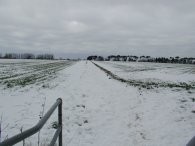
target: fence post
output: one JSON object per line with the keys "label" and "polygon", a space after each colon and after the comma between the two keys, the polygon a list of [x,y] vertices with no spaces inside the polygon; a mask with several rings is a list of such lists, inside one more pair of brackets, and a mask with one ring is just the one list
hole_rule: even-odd
{"label": "fence post", "polygon": [[[60,127],[61,125],[61,128],[63,128],[62,125],[62,99],[59,98],[58,100],[61,100],[61,102],[59,106],[58,107],[58,121]],[[59,146],[62,146],[62,129],[61,131],[59,135]]]}

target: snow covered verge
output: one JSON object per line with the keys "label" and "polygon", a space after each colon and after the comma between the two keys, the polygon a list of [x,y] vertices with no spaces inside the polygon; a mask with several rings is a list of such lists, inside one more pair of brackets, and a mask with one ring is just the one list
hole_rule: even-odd
{"label": "snow covered verge", "polygon": [[[61,97],[63,100],[63,145],[68,146],[128,146],[184,146],[194,135],[195,124],[194,107],[194,100],[195,90],[182,90],[163,88],[148,90],[144,88],[142,89],[127,85],[111,78],[90,62],[81,61],[76,63],[72,63],[50,75],[55,76],[44,80],[37,80],[29,84],[12,86],[8,88],[5,84],[0,83],[0,114],[3,114],[2,127],[5,128],[2,133],[2,140],[15,134],[20,132],[21,126],[24,130],[36,124],[39,119],[39,115],[43,108],[45,102],[45,111],[47,111],[57,98]],[[51,124],[57,120],[57,113],[55,113],[41,131],[41,141],[42,145],[49,142],[54,132]],[[37,145],[37,135],[25,140],[27,145]],[[23,145],[21,143],[17,145]]]}
{"label": "snow covered verge", "polygon": [[148,63],[132,62],[128,63],[124,62],[98,62],[100,63],[95,64],[95,65],[114,78],[135,86],[138,86],[146,88],[161,87],[173,88],[174,87],[180,88],[184,88],[187,90],[191,89],[195,89],[195,66],[193,65],[182,64],[178,64]]}
{"label": "snow covered verge", "polygon": [[[142,126],[148,129],[148,133],[153,132],[154,128],[156,131],[155,137],[157,137],[163,133],[160,132],[168,130],[172,131],[174,133],[165,132],[163,138],[167,137],[168,135],[174,139],[172,136],[179,136],[181,132],[187,133],[191,131],[190,127],[188,132],[187,130],[178,132],[185,127],[192,126],[192,134],[194,129],[194,123],[192,119],[194,119],[195,107],[194,103],[195,101],[195,88],[188,89],[180,87],[169,87],[163,88],[166,86],[157,86],[157,88],[143,88],[139,85],[131,84],[125,81],[132,81],[143,84],[148,81],[160,81],[164,83],[168,82],[177,84],[177,83],[182,81],[186,84],[190,84],[195,82],[194,69],[194,65],[187,65],[167,64],[141,63],[133,63],[111,62],[97,62],[96,60],[95,65],[105,72],[109,79],[115,79],[120,82],[127,86],[132,85],[139,88],[138,89],[140,92],[140,97],[143,96],[144,102],[141,109],[142,111],[142,116],[146,118],[142,120]],[[160,139],[154,144],[147,144],[150,145],[182,145],[181,143],[173,142],[174,140],[165,144]],[[182,122],[184,124],[182,128],[180,127]],[[172,125],[176,125],[174,131]],[[179,115],[180,119],[175,118]],[[148,145],[146,144],[142,144],[143,146]],[[180,141],[182,138],[180,136]],[[175,130],[179,130],[176,132]],[[159,119],[156,121],[154,120]]]}
{"label": "snow covered verge", "polygon": [[[46,112],[59,96],[55,93],[54,88],[58,86],[59,78],[60,77],[65,79],[65,75],[62,75],[63,70],[75,63],[71,61],[53,60],[36,60],[6,59],[2,59],[0,62],[0,108],[1,134],[1,141],[12,136],[21,132],[35,125],[39,120],[42,115],[42,112]],[[47,143],[47,138],[52,136],[55,129],[52,128],[52,123],[56,122],[58,117],[54,116],[52,120],[43,128],[47,129],[42,131],[47,133],[42,133],[41,143],[43,144]],[[38,135],[36,135],[31,138],[25,140],[26,145],[37,145],[38,141]],[[22,145],[21,143],[17,145]]]}

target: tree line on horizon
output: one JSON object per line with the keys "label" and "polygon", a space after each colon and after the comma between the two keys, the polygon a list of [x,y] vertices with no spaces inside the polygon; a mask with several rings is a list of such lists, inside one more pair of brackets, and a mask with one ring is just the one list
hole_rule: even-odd
{"label": "tree line on horizon", "polygon": [[111,55],[105,58],[101,56],[93,55],[92,56],[88,56],[87,59],[87,60],[102,61],[116,61],[133,62],[148,62],[165,63],[171,63],[188,64],[195,64],[195,58],[191,57],[178,57],[180,56],[172,57],[168,57],[170,58],[164,57],[159,57],[143,56],[125,56],[115,55]]}
{"label": "tree line on horizon", "polygon": [[52,54],[41,54],[35,55],[31,53],[20,53],[22,54],[14,53],[5,53],[3,56],[0,52],[0,58],[3,59],[40,59],[53,60],[54,59],[54,55]]}

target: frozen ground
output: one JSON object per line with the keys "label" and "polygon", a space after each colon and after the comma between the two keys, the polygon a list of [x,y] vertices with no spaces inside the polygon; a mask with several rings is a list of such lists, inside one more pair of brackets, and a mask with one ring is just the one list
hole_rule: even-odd
{"label": "frozen ground", "polygon": [[190,83],[195,82],[195,65],[183,64],[176,64],[162,63],[158,63],[138,62],[114,62],[108,61],[110,62],[100,62],[101,66],[105,67],[109,70],[113,72],[113,73],[123,77],[126,79],[130,79],[141,80],[150,81],[152,80],[157,82],[159,81],[172,82],[176,83],[179,82],[183,82]]}
{"label": "frozen ground", "polygon": [[[53,104],[58,97],[63,98],[63,134],[64,146],[184,146],[195,134],[194,130],[195,128],[194,97],[195,93],[194,89],[190,90],[179,90],[175,88],[161,88],[148,90],[130,86],[110,78],[105,73],[90,62],[81,61],[76,63],[72,62],[61,63],[62,66],[48,77],[41,80],[31,81],[26,84],[13,84],[10,86],[3,82],[0,83],[0,114],[2,114],[3,120],[2,127],[5,128],[2,133],[2,139],[4,139],[20,132],[20,128],[26,129],[37,123],[39,119],[39,115],[42,110],[42,105],[45,101],[45,111]],[[58,118],[54,115],[44,128],[41,132],[41,142],[46,144],[53,134],[52,123]],[[26,144],[37,145],[37,134],[26,141]],[[111,65],[106,65],[107,69],[114,69]],[[41,62],[44,64],[48,64],[48,62]],[[26,68],[24,71],[18,71],[26,73]],[[44,72],[47,76],[48,72]],[[29,75],[27,73],[25,77]],[[2,64],[1,59],[0,64]]]}

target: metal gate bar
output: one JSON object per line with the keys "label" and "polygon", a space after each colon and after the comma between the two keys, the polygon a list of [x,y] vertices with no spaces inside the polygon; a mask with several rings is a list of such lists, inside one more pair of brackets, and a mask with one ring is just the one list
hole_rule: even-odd
{"label": "metal gate bar", "polygon": [[49,110],[35,126],[19,134],[7,139],[4,141],[0,143],[0,146],[11,146],[29,137],[33,135],[39,131],[41,130],[41,129],[53,113],[58,106],[58,128],[50,144],[50,146],[53,146],[56,142],[58,136],[59,138],[59,146],[62,146],[62,100],[63,99],[59,98],[57,100],[52,106]]}

